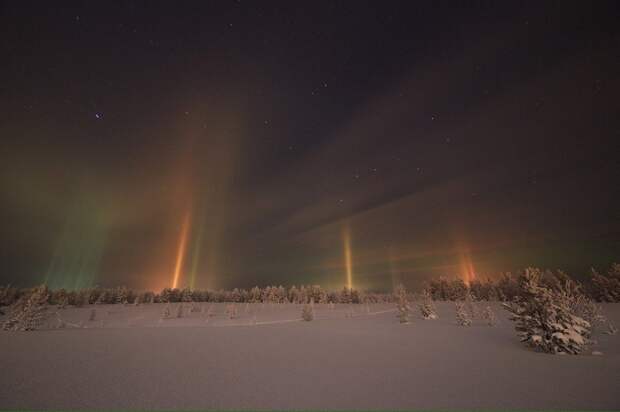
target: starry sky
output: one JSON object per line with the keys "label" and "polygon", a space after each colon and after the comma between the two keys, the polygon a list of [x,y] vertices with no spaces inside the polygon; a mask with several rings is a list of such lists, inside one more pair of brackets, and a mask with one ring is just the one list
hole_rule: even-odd
{"label": "starry sky", "polygon": [[216,2],[3,2],[0,11],[0,148],[1,221],[0,242],[0,283],[24,286],[45,282],[53,287],[126,286],[142,290],[167,287],[222,288],[302,284],[386,290],[398,281],[412,287],[438,275],[481,279],[532,265],[565,269],[576,274],[620,260],[620,234],[618,160],[620,132],[620,39],[618,2],[475,2],[249,1]]}

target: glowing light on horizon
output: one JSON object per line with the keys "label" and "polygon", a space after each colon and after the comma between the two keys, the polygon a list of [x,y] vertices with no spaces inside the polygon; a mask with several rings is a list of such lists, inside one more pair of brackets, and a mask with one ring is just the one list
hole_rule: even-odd
{"label": "glowing light on horizon", "polygon": [[190,272],[190,282],[189,286],[191,290],[194,290],[195,286],[196,275],[198,268],[201,246],[202,237],[204,224],[204,218],[200,220],[200,221],[192,252],[192,262]]}
{"label": "glowing light on horizon", "polygon": [[189,227],[190,213],[188,212],[185,217],[183,221],[177,254],[175,269],[173,279],[172,288],[177,288],[180,274],[183,264],[184,257],[185,253],[188,229]]}
{"label": "glowing light on horizon", "polygon": [[459,254],[459,262],[460,274],[464,282],[468,285],[474,280],[476,279],[476,276],[471,257],[469,251],[463,248]]}
{"label": "glowing light on horizon", "polygon": [[352,261],[350,239],[350,231],[348,227],[346,227],[343,234],[345,262],[347,279],[346,287],[349,289],[353,289],[353,274]]}

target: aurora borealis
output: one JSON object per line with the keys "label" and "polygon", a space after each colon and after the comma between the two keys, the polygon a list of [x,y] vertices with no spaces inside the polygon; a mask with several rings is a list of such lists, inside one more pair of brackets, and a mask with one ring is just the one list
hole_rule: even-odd
{"label": "aurora borealis", "polygon": [[616,2],[502,4],[468,7],[435,2],[227,2],[123,2],[118,4],[13,2],[2,5],[2,54],[0,183],[2,187],[1,283],[27,286],[46,281],[51,287],[126,286],[138,289],[251,287],[267,285],[320,284],[329,290],[349,286],[387,290],[400,280],[412,286],[432,276],[484,277],[533,265],[583,273],[592,265],[603,267],[620,258],[618,159],[620,79],[618,9]]}

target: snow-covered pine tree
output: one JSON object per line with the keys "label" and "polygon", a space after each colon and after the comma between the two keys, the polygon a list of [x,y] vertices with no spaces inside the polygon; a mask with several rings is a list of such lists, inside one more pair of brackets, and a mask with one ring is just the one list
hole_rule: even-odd
{"label": "snow-covered pine tree", "polygon": [[250,303],[256,303],[260,302],[260,295],[261,297],[260,289],[256,286],[250,290],[248,298]]}
{"label": "snow-covered pine tree", "polygon": [[127,288],[124,286],[120,287],[118,287],[115,292],[115,300],[117,304],[127,304],[128,302],[128,296],[129,294]]}
{"label": "snow-covered pine tree", "polygon": [[610,335],[616,335],[618,331],[618,329],[609,321],[608,320],[607,327],[607,328],[603,333]]}
{"label": "snow-covered pine tree", "polygon": [[407,292],[403,284],[399,284],[396,288],[394,293],[396,300],[397,312],[398,310],[397,316],[400,323],[409,323],[409,317],[411,309],[410,305],[407,298]]}
{"label": "snow-covered pine tree", "polygon": [[171,317],[171,309],[170,304],[168,301],[165,305],[161,315],[161,320],[168,319]]}
{"label": "snow-covered pine tree", "polygon": [[208,307],[207,312],[207,317],[212,317],[216,315],[215,310],[215,308],[213,304],[212,304]]}
{"label": "snow-covered pine tree", "polygon": [[314,318],[314,310],[311,304],[310,304],[305,303],[303,307],[302,312],[302,319],[305,321],[312,321]]}
{"label": "snow-covered pine tree", "polygon": [[90,298],[92,292],[91,289],[83,289],[78,292],[76,296],[75,305],[77,307],[81,307],[86,304],[89,304]]}
{"label": "snow-covered pine tree", "polygon": [[107,303],[108,295],[108,293],[106,289],[102,289],[99,294],[96,301],[95,300],[95,304],[103,304]]}
{"label": "snow-covered pine tree", "polygon": [[426,288],[422,294],[422,300],[419,304],[419,308],[422,315],[423,319],[430,320],[439,319],[435,309],[430,292]]}
{"label": "snow-covered pine tree", "polygon": [[463,301],[455,301],[456,315],[456,320],[458,325],[461,326],[470,326],[472,322],[470,316],[467,312]]}
{"label": "snow-covered pine tree", "polygon": [[620,264],[616,263],[613,263],[606,276],[598,273],[595,269],[591,270],[590,290],[592,295],[597,301],[604,302],[620,302]]}
{"label": "snow-covered pine tree", "polygon": [[517,323],[515,327],[520,337],[521,341],[532,347],[547,353],[556,353],[579,354],[588,344],[591,331],[591,326],[589,322],[571,312],[567,296],[562,290],[554,291],[545,287],[540,284],[541,270],[533,268],[527,268],[518,278],[519,293],[513,302],[503,304],[506,309],[512,313],[511,319]]}
{"label": "snow-covered pine tree", "polygon": [[478,313],[477,312],[477,307],[475,303],[475,299],[471,292],[467,292],[465,296],[465,301],[466,309],[469,313],[470,316],[472,320],[477,318]]}
{"label": "snow-covered pine tree", "polygon": [[67,291],[63,288],[51,292],[50,300],[50,304],[56,304],[58,309],[65,309],[68,304],[68,296]]}
{"label": "snow-covered pine tree", "polygon": [[24,295],[16,302],[11,306],[8,320],[4,322],[2,329],[12,331],[32,331],[38,329],[45,318],[47,310],[47,303],[49,296],[48,286],[42,285],[32,290],[29,295]]}
{"label": "snow-covered pine tree", "polygon": [[236,304],[233,303],[226,306],[226,313],[228,314],[229,318],[229,319],[233,319],[237,318],[238,312]]}
{"label": "snow-covered pine tree", "polygon": [[487,305],[484,309],[482,313],[482,317],[485,322],[486,322],[488,326],[495,326],[497,323],[497,319],[494,312],[493,311],[489,305]]}
{"label": "snow-covered pine tree", "polygon": [[188,303],[193,301],[192,297],[192,293],[190,289],[188,288],[184,288],[181,293],[181,302],[188,302]]}

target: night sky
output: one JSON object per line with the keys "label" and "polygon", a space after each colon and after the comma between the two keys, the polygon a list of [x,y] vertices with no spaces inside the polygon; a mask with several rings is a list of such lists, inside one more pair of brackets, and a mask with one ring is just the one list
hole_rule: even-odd
{"label": "night sky", "polygon": [[620,106],[620,31],[618,2],[493,2],[464,6],[462,2],[262,1],[218,2],[3,2],[0,14],[0,188],[0,283],[27,286],[46,281],[51,287],[126,286],[142,290],[167,287],[222,288],[314,283],[332,289],[350,285],[357,288],[388,289],[399,280],[412,287],[437,275],[483,278],[533,265],[579,273],[620,260],[619,172]]}

